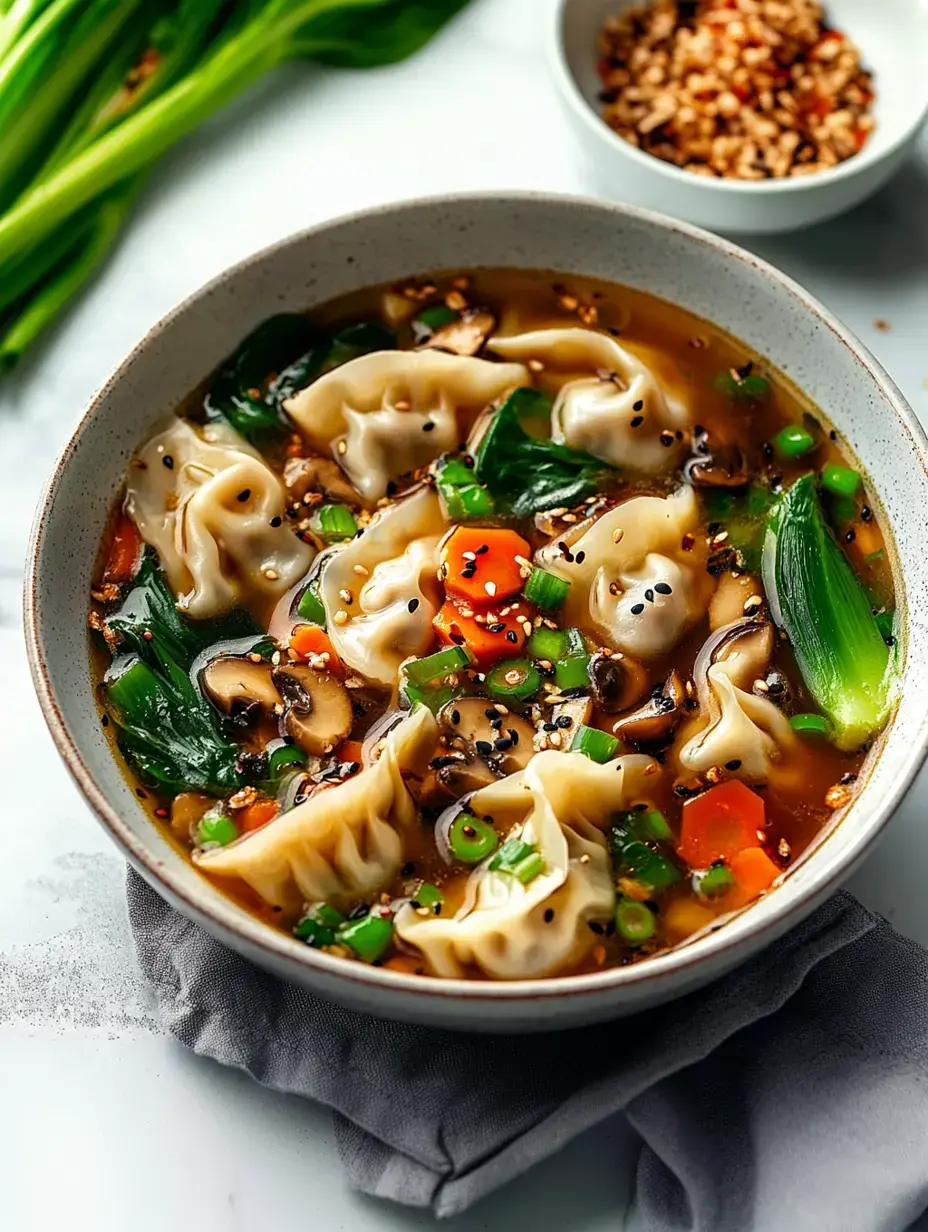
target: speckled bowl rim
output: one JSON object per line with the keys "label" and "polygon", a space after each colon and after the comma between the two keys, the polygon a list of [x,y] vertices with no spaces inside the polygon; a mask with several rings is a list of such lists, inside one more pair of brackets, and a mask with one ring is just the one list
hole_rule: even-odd
{"label": "speckled bowl rim", "polygon": [[[429,979],[349,962],[310,948],[241,911],[231,900],[202,901],[135,836],[95,780],[62,715],[38,631],[38,567],[59,479],[76,454],[84,431],[138,354],[195,302],[268,257],[364,219],[384,218],[428,208],[439,209],[490,200],[517,208],[541,204],[574,212],[607,212],[677,234],[765,275],[828,328],[876,381],[912,442],[913,452],[928,474],[928,438],[898,387],[864,345],[816,299],[783,273],[753,254],[702,229],[649,210],[583,196],[531,191],[480,191],[418,197],[354,212],[300,231],[241,260],[188,296],[148,332],[96,393],[59,456],[39,504],[30,539],[24,585],[24,623],[28,660],[40,706],[60,755],[83,796],[115,843],[153,886],[190,916],[214,932],[232,932],[254,951],[295,969],[313,970],[347,984],[410,996],[409,1018],[416,1020],[415,1003],[425,997],[489,1004],[551,1001],[565,996],[602,998],[603,994],[681,976],[714,958],[735,966],[740,959],[728,955],[762,932],[774,941],[809,902],[823,901],[863,859],[893,814],[928,754],[928,711],[917,728],[917,736],[899,756],[900,766],[894,783],[839,857],[828,858],[829,843],[823,842],[806,865],[803,892],[789,894],[789,878],[764,899],[769,908],[762,921],[749,907],[719,929],[636,964],[593,973],[506,982]],[[885,743],[893,740],[891,725]],[[690,986],[681,979],[681,993]]]}
{"label": "speckled bowl rim", "polygon": [[[826,183],[833,184],[849,179],[888,159],[911,140],[928,118],[928,89],[920,108],[887,145],[881,148],[872,145],[836,166],[809,176],[752,181],[699,177],[633,146],[610,128],[585,97],[576,79],[566,52],[564,33],[567,6],[573,0],[556,0],[548,28],[547,55],[550,72],[563,97],[589,130],[612,152],[678,185],[693,188],[695,184],[707,191],[732,196],[771,196],[807,192]],[[920,39],[928,43],[928,17],[922,15],[918,29]]]}

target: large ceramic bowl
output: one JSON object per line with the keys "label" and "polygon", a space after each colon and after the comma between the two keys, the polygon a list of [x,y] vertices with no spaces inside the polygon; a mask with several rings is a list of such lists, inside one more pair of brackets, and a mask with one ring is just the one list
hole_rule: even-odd
{"label": "large ceramic bowl", "polygon": [[[923,512],[928,505],[928,443],[896,387],[859,342],[798,286],[749,254],[696,229],[647,212],[565,197],[515,194],[426,200],[385,207],[304,232],[239,264],[177,308],[138,345],[92,402],[54,471],[35,525],[25,596],[28,648],[38,696],[53,736],[80,789],[118,847],[160,894],[228,945],[280,976],[368,1013],[460,1028],[508,1030],[560,1027],[627,1014],[679,995],[722,974],[777,937],[839,887],[886,824],[925,756],[928,739],[928,571]],[[723,326],[765,355],[816,401],[869,472],[888,530],[903,621],[905,672],[902,702],[883,741],[868,763],[861,792],[849,812],[770,895],[711,935],[632,967],[588,975],[505,983],[427,980],[338,960],[259,923],[201,877],[161,836],[143,812],[101,732],[88,665],[87,596],[101,534],[129,458],[156,418],[176,405],[255,325],[276,311],[303,309],[370,284],[435,271],[479,266],[542,269],[614,280],[654,293]]]}

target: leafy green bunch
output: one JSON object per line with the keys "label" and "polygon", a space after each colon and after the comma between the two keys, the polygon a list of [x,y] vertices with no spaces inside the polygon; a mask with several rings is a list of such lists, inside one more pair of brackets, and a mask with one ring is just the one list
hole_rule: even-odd
{"label": "leafy green bunch", "polygon": [[138,193],[146,170],[169,148],[270,70],[291,59],[311,59],[337,66],[368,68],[400,61],[420,49],[468,0],[0,0],[0,372],[11,367],[106,258]]}

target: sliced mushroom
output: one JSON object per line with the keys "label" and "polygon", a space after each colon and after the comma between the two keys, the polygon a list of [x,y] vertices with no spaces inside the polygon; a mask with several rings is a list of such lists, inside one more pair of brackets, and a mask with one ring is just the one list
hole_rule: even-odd
{"label": "sliced mushroom", "polygon": [[439,720],[451,740],[449,749],[462,751],[472,760],[483,759],[492,771],[500,775],[508,775],[524,769],[534,752],[533,741],[536,730],[526,720],[517,715],[500,711],[489,698],[468,697],[447,703],[439,713]]}
{"label": "sliced mushroom", "polygon": [[[720,443],[707,452],[700,452],[684,464],[684,472],[689,481],[696,486],[730,488],[744,487],[750,480],[750,469],[744,452],[738,445]],[[697,442],[697,448],[706,441],[701,437]]]}
{"label": "sliced mushroom", "polygon": [[194,827],[216,803],[215,799],[202,793],[190,792],[182,792],[175,797],[171,805],[170,826],[173,833],[184,842],[191,843]]}
{"label": "sliced mushroom", "polygon": [[600,651],[591,658],[589,670],[594,698],[599,708],[608,714],[617,714],[627,710],[644,696],[650,686],[647,670],[636,660],[628,656],[618,654],[614,656]]}
{"label": "sliced mushroom", "polygon": [[201,684],[207,696],[234,727],[246,729],[252,726],[261,715],[270,713],[281,704],[281,696],[273,680],[273,670],[271,664],[264,661],[256,662],[241,656],[221,656],[209,663],[202,673]]}
{"label": "sliced mushroom", "polygon": [[433,333],[427,341],[422,344],[422,349],[438,349],[465,357],[476,356],[496,327],[495,317],[488,312],[477,310],[463,312],[459,320],[450,322]]}
{"label": "sliced mushroom", "polygon": [[654,692],[644,705],[615,722],[612,729],[614,734],[624,741],[635,744],[653,744],[663,742],[671,733],[681,717],[685,695],[682,681],[678,672],[674,669],[661,687]]}
{"label": "sliced mushroom", "polygon": [[420,802],[431,807],[445,807],[448,803],[459,799],[496,781],[498,777],[483,758],[463,751],[450,752],[441,748],[434,760],[430,778],[425,781]]}
{"label": "sliced mushroom", "polygon": [[569,744],[573,735],[579,727],[589,724],[593,714],[593,698],[588,695],[567,698],[551,708],[551,720],[566,734],[565,747]]}
{"label": "sliced mushroom", "polygon": [[281,723],[283,733],[293,738],[297,745],[310,756],[320,756],[330,753],[351,731],[353,720],[352,708],[347,690],[335,677],[307,666],[297,664],[281,666],[275,670],[273,678],[284,700],[285,708]]}
{"label": "sliced mushroom", "polygon": [[361,503],[361,498],[334,460],[318,456],[289,458],[285,466],[283,480],[291,501],[300,502],[310,492],[319,492],[339,502],[356,505]]}
{"label": "sliced mushroom", "polygon": [[749,616],[759,615],[763,607],[764,591],[761,583],[753,574],[725,572],[720,577],[709,606],[709,616],[710,630],[714,632],[729,624],[739,621]]}

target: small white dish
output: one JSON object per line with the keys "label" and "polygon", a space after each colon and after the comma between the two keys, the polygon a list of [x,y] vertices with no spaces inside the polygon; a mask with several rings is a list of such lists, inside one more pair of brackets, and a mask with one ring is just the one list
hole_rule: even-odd
{"label": "small white dish", "polygon": [[910,154],[928,113],[928,0],[829,0],[826,10],[829,20],[858,44],[865,67],[874,72],[876,129],[861,153],[832,169],[804,177],[753,182],[698,177],[635,148],[607,126],[600,114],[596,42],[604,20],[641,0],[555,0],[549,43],[552,73],[595,189],[609,198],[653,208],[719,232],[764,234],[799,229],[837,215],[858,204],[886,183]]}

